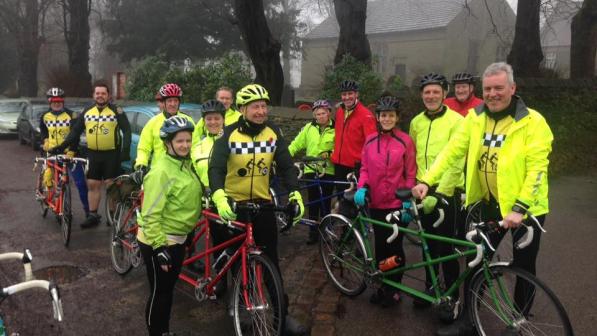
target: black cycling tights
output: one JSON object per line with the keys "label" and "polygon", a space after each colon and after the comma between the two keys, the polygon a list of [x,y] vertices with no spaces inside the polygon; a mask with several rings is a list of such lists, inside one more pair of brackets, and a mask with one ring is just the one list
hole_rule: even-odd
{"label": "black cycling tights", "polygon": [[147,328],[150,336],[162,336],[163,333],[169,332],[169,327],[174,287],[180,273],[185,252],[185,246],[180,244],[173,245],[168,247],[168,251],[172,259],[172,268],[167,272],[163,271],[157,262],[154,252],[151,246],[139,242],[142,255],[146,266],[148,279],[150,286],[150,294],[147,302],[145,314]]}

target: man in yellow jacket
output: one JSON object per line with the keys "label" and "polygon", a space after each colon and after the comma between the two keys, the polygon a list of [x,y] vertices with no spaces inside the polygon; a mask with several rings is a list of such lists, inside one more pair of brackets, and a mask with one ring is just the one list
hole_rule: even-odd
{"label": "man in yellow jacket", "polygon": [[[467,156],[466,187],[466,206],[481,200],[481,221],[503,220],[504,229],[513,229],[513,241],[522,237],[524,230],[515,231],[523,222],[531,224],[526,215],[533,214],[542,225],[548,212],[548,157],[553,139],[552,133],[543,116],[536,111],[526,106],[520,97],[515,96],[516,87],[511,66],[502,62],[490,64],[483,74],[483,92],[484,104],[470,110],[461,127],[438,157],[427,173],[420,179],[420,183],[412,189],[415,197],[424,198],[430,186],[436,183],[444,170],[456,164],[463,157]],[[535,238],[527,248],[513,250],[514,265],[534,274],[541,234],[540,230],[535,230]],[[456,323],[437,331],[437,335],[474,335],[474,329],[466,309]],[[523,283],[517,283],[515,294],[516,301],[533,291]],[[493,245],[497,246],[507,231],[503,230],[490,237]],[[506,335],[517,334],[515,330],[504,330]]]}

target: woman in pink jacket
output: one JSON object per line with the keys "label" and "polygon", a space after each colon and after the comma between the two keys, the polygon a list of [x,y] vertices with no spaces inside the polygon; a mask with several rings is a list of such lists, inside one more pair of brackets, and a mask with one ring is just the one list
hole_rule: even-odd
{"label": "woman in pink jacket", "polygon": [[[399,188],[410,188],[415,185],[416,167],[415,146],[408,134],[396,128],[399,118],[399,102],[395,97],[386,96],[378,100],[376,110],[378,125],[378,132],[367,137],[362,152],[360,173],[357,190],[354,200],[357,205],[364,206],[367,193],[369,197],[369,208],[371,218],[380,221],[384,221],[387,214],[402,207],[402,202],[395,197],[395,191]],[[404,251],[402,246],[403,234],[399,234],[398,238],[389,244],[385,240],[392,234],[392,230],[374,224],[376,260],[379,262],[393,256],[398,256],[403,263],[405,259]],[[385,307],[393,306],[399,299],[398,293],[392,288],[383,285],[378,291],[371,296],[370,302]],[[401,281],[402,275],[394,275],[391,279],[397,282]]]}

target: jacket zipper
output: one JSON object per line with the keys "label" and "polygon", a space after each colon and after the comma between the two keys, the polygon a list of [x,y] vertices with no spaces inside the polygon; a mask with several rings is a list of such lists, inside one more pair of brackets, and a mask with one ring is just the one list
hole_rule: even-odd
{"label": "jacket zipper", "polygon": [[[341,143],[340,148],[338,155],[338,158],[339,164],[342,164],[341,159],[341,155],[343,146],[343,142],[346,129],[350,120],[349,120],[351,116],[349,115],[346,119],[344,124],[343,126]],[[344,111],[345,113],[347,112],[345,111]],[[354,111],[353,112],[354,114]]]}
{"label": "jacket zipper", "polygon": [[[253,201],[253,191],[254,173],[256,165],[256,157],[255,148],[253,148],[253,167],[251,167],[251,173],[250,192],[250,196],[249,200]],[[253,142],[255,142],[255,137],[252,137]]]}
{"label": "jacket zipper", "polygon": [[431,127],[434,120],[435,119],[431,119],[430,122],[428,129],[428,132],[426,140],[425,153],[425,169],[427,172],[428,168],[428,159],[427,154],[429,141],[430,137]]}
{"label": "jacket zipper", "polygon": [[[491,197],[491,191],[490,186],[488,180],[488,174],[487,169],[488,163],[490,159],[489,156],[491,142],[487,150],[487,156],[484,169],[485,171],[485,176],[489,197],[490,199]],[[494,126],[491,134],[493,139],[493,135],[497,126],[498,121],[494,121]],[[497,175],[497,170],[496,173]]]}

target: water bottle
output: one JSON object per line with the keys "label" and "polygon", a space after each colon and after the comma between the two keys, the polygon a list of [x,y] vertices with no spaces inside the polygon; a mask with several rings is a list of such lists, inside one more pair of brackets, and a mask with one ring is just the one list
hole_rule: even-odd
{"label": "water bottle", "polygon": [[379,269],[384,272],[390,270],[399,266],[401,262],[401,258],[398,256],[392,256],[390,257],[385,259],[379,262]]}

